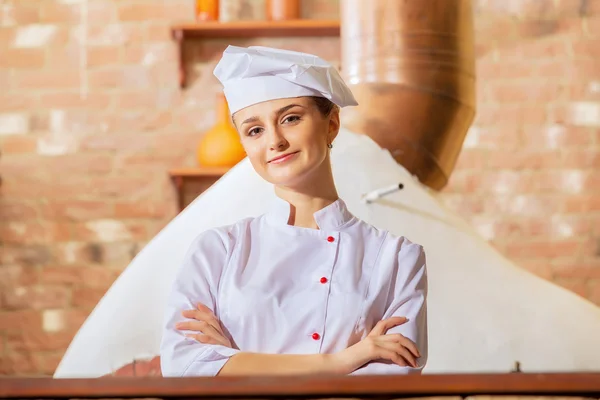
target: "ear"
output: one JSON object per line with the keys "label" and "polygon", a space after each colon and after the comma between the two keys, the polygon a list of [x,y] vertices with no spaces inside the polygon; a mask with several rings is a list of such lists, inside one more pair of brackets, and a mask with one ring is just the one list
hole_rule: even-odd
{"label": "ear", "polygon": [[339,132],[340,126],[340,117],[339,108],[335,107],[331,112],[329,116],[328,139],[328,143],[332,143],[337,136]]}

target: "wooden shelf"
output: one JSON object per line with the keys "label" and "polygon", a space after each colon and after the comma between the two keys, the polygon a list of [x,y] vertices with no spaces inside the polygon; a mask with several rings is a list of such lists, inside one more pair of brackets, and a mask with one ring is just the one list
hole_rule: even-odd
{"label": "wooden shelf", "polygon": [[223,175],[228,171],[229,171],[230,167],[199,167],[195,168],[178,168],[169,170],[169,175],[173,178],[183,178],[192,179],[196,178],[200,179],[207,176],[212,177],[218,176],[219,177]]}
{"label": "wooden shelf", "polygon": [[248,38],[265,37],[305,37],[314,36],[319,37],[340,35],[340,20],[320,20],[300,19],[285,21],[248,21],[222,22],[210,21],[175,25],[171,27],[172,36],[179,43],[180,63],[180,86],[184,87],[186,83],[185,61],[184,57],[183,44],[185,40],[190,39]]}
{"label": "wooden shelf", "polygon": [[169,174],[175,185],[177,191],[179,212],[184,209],[191,199],[186,198],[187,190],[191,185],[195,191],[191,195],[192,199],[196,197],[211,186],[230,170],[230,167],[197,167],[195,168],[178,168],[169,170]]}
{"label": "wooden shelf", "polygon": [[321,20],[299,19],[300,20],[280,21],[254,21],[218,22],[210,21],[198,23],[176,25],[172,27],[173,37],[178,40],[186,38],[227,38],[270,37],[335,36],[340,36],[340,22],[337,20]]}

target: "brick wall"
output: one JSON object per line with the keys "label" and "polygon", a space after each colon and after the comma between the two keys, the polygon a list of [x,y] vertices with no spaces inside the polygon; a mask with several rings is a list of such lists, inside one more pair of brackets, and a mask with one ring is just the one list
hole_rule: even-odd
{"label": "brick wall", "polygon": [[458,165],[443,195],[448,204],[466,218],[501,252],[520,266],[573,291],[600,305],[600,14],[600,1],[561,0],[557,1],[493,1],[476,1],[478,104],[477,117],[466,138]]}
{"label": "brick wall", "polygon": [[[0,172],[3,182],[0,192],[0,374],[51,374],[73,335],[101,296],[131,259],[176,213],[174,191],[165,171],[174,166],[193,165],[194,150],[202,132],[214,122],[214,96],[219,87],[211,71],[227,41],[209,41],[185,46],[191,85],[183,92],[177,87],[177,53],[168,29],[173,21],[192,21],[193,0],[92,0],[86,2],[50,0],[5,0],[0,3]],[[594,58],[600,57],[600,1],[477,0],[476,4],[479,98],[478,115],[451,183],[443,195],[449,205],[471,221],[499,250],[524,267],[573,290],[600,304],[600,172],[600,70]],[[338,64],[339,39],[235,40],[238,45],[260,44],[314,52]],[[336,2],[305,0],[305,17],[336,17]]]}

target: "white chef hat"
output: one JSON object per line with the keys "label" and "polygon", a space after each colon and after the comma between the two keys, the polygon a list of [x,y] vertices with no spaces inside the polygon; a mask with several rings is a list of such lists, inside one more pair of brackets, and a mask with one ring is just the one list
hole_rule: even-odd
{"label": "white chef hat", "polygon": [[214,74],[224,86],[224,92],[231,114],[239,110],[254,104],[275,99],[305,96],[325,97],[340,107],[358,105],[352,93],[335,68],[318,56],[305,53],[258,46],[251,46],[246,48],[229,45],[224,52],[221,59],[215,68]]}

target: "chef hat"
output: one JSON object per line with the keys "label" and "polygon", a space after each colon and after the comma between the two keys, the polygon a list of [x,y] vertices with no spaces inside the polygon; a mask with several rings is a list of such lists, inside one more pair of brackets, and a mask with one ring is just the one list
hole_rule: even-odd
{"label": "chef hat", "polygon": [[258,46],[251,46],[247,48],[232,46],[228,46],[219,62],[215,68],[214,74],[224,86],[224,93],[228,103],[231,114],[239,110],[254,104],[275,99],[305,96],[325,97],[340,107],[358,105],[352,93],[343,80],[336,69],[318,56],[305,53]]}

